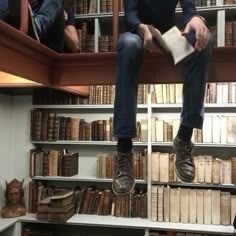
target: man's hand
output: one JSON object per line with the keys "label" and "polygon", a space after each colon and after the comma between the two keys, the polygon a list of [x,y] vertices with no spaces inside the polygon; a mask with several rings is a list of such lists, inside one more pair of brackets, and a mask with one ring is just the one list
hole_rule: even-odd
{"label": "man's hand", "polygon": [[156,52],[162,54],[164,54],[162,50],[157,45],[153,40],[153,37],[147,25],[143,24],[140,24],[138,30],[139,34],[143,39],[143,45],[144,49],[150,52]]}
{"label": "man's hand", "polygon": [[208,33],[209,31],[205,24],[201,18],[197,16],[193,16],[186,26],[183,32],[182,31],[182,35],[185,35],[191,31],[194,31],[196,36],[196,41],[195,48],[199,51],[200,51],[206,47],[208,38]]}
{"label": "man's hand", "polygon": [[66,11],[64,9],[64,20],[67,21],[68,19],[68,15]]}

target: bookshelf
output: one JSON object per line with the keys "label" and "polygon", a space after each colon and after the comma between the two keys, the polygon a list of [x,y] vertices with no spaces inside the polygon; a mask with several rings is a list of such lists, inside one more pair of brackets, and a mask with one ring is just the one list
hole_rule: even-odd
{"label": "bookshelf", "polygon": [[[35,72],[20,70],[15,68],[13,69],[7,65],[7,69],[11,72],[18,73],[31,77],[34,81],[38,81],[42,82],[42,78],[46,78],[43,83],[48,85],[47,77],[43,76],[50,74],[47,66],[58,60],[60,65],[59,69],[62,77],[61,84],[85,84],[87,81],[82,80],[88,75],[94,78],[88,83],[97,83],[97,77],[94,75],[114,66],[115,58],[113,53],[94,55],[79,55],[83,62],[75,62],[78,58],[72,55],[66,55],[58,56],[39,45],[35,45],[28,37],[20,39],[22,44],[27,48],[26,52],[32,51],[38,58],[34,63],[40,66],[43,70],[39,73],[38,77],[34,77]],[[80,225],[106,227],[115,227],[145,229],[146,235],[151,230],[163,230],[193,232],[201,233],[233,235],[235,232],[232,226],[221,226],[197,224],[197,225],[179,223],[153,222],[149,220],[120,218],[105,216],[75,215],[65,224],[72,225]],[[29,150],[33,145],[47,147],[57,146],[61,147],[65,146],[74,149],[72,150],[82,149],[82,153],[86,153],[89,148],[95,153],[96,149],[101,150],[114,149],[115,142],[98,141],[94,142],[86,141],[67,141],[45,142],[36,142],[28,143],[28,137],[23,136]],[[224,46],[224,21],[226,11],[235,13],[235,6],[221,6],[220,0],[218,6],[206,7],[198,7],[199,11],[206,15],[218,20],[217,26],[221,32],[218,37],[218,46]],[[34,106],[38,109],[60,110],[66,113],[73,111],[71,113],[81,112],[87,115],[92,110],[97,110],[91,113],[111,113],[112,105],[50,105],[48,106]],[[102,183],[104,182],[111,183],[111,179],[99,179],[92,176],[80,176],[64,178],[62,177],[33,177],[34,180],[41,181],[72,182],[95,182]],[[153,112],[158,113],[160,108],[164,113],[169,109],[174,113],[179,113],[180,105],[161,105],[163,104],[154,105],[149,103],[148,105],[140,105],[139,108],[149,119],[148,128],[150,131],[151,127],[150,119]],[[112,21],[113,14],[100,14],[77,16],[78,20],[89,19],[94,22],[95,27],[97,27],[95,31],[98,39],[99,28],[99,22]],[[149,157],[153,146],[170,148],[172,143],[151,142],[150,132],[147,143],[134,142],[135,147],[142,148],[147,146],[149,151]],[[214,110],[228,112],[228,108],[231,112],[235,112],[235,106],[230,104],[219,105],[217,104],[210,104],[205,107]],[[217,147],[226,149],[235,147],[235,144],[222,144],[218,143],[210,144],[200,143],[195,146],[200,148],[204,147],[212,149]],[[35,223],[47,223],[36,220],[35,215],[28,215],[17,220],[17,222],[22,223],[34,222]],[[101,74],[102,81],[99,81],[104,84],[113,83],[109,77],[114,73],[111,70],[109,73]],[[96,67],[98,58],[103,58],[101,62],[100,67],[92,76],[87,70],[88,67]],[[234,61],[229,63],[231,71],[226,73],[230,74],[234,66],[235,56],[234,48],[228,50],[230,57]],[[175,186],[182,187],[215,187],[210,185],[190,185],[176,182]],[[150,194],[151,181],[150,176],[147,182],[137,180],[137,184],[145,185]],[[219,76],[212,79],[229,81],[235,78],[225,76],[223,77]],[[29,114],[28,110],[32,106],[28,104],[27,109],[23,110],[28,114],[23,116],[29,124]],[[78,66],[86,67],[86,70],[76,75],[78,71],[74,68]],[[235,186],[227,185],[219,185],[219,188],[228,189],[235,188]],[[0,29],[9,33],[7,28],[0,21]],[[12,31],[10,35],[20,37],[19,32]],[[22,166],[24,162],[28,167],[28,156],[25,156]],[[225,61],[216,56],[216,62],[222,61],[225,65]],[[25,175],[19,171],[15,170],[19,176]],[[20,150],[20,146],[22,142],[19,142],[16,149]],[[26,123],[22,130],[28,130]],[[82,78],[79,82],[74,79],[79,77]],[[83,164],[88,164],[87,160],[84,159]],[[171,73],[170,77],[176,72],[175,69]],[[66,81],[65,79],[67,74],[70,78]],[[152,75],[151,80],[157,82]],[[16,222],[12,223],[7,223],[8,227]],[[98,46],[95,46],[95,50],[98,51]],[[19,152],[25,155],[26,151]],[[119,15],[122,20],[123,13]],[[157,59],[153,55],[152,60]],[[178,14],[182,13],[177,9]],[[28,59],[25,55],[26,63]],[[46,62],[41,62],[46,58]],[[225,75],[225,71],[220,72]],[[4,46],[8,45],[5,41]],[[38,47],[43,53],[39,52]],[[37,68],[33,66],[32,70]],[[150,204],[148,212],[150,213]],[[19,108],[14,114],[21,109]],[[3,51],[7,54],[7,50]],[[16,136],[20,139],[20,135]],[[150,163],[148,167],[150,171]],[[162,60],[162,57],[157,60]],[[25,170],[25,167],[20,168]],[[72,72],[68,71],[72,69]]]}
{"label": "bookshelf", "polygon": [[[198,224],[194,225],[181,223],[153,222],[150,219],[146,220],[140,219],[139,226],[149,232],[149,230],[167,230],[167,226],[169,230],[183,230],[187,232],[205,233],[214,234],[212,233],[220,234],[223,232],[230,235],[233,231],[233,226],[227,226],[205,225]],[[165,186],[169,186],[173,188],[209,189],[227,191],[235,191],[236,186],[233,184],[221,184],[187,183],[175,182],[171,183],[161,182],[156,182],[151,180],[150,175],[148,175],[147,181],[136,181],[137,186],[141,185],[146,186],[148,194],[148,212],[149,216],[151,212],[151,189],[152,185]],[[102,113],[104,118],[106,112],[111,112],[111,105],[59,105],[35,105],[34,108],[52,111],[57,111],[70,114],[70,113],[79,115],[85,113],[88,118],[92,113],[92,116]],[[61,141],[49,142],[33,141],[32,144],[44,147],[66,146],[75,150],[81,150],[86,149],[86,156],[88,153],[87,146],[90,146],[90,151],[95,153],[102,149],[106,150],[116,145],[116,142],[96,141]],[[151,131],[151,119],[153,114],[160,113],[168,116],[168,113],[179,114],[180,110],[180,104],[152,104],[149,93],[147,104],[140,104],[138,107],[138,111],[145,114],[148,120],[148,130]],[[66,178],[64,177],[44,177],[36,176],[31,179],[38,181],[69,182],[90,182],[103,184],[104,183],[111,183],[112,179],[103,179],[89,176],[85,176],[85,172],[81,175]],[[195,143],[196,149],[201,150],[205,153],[234,153],[235,143]],[[146,143],[134,142],[135,149],[137,146],[148,147],[148,168],[150,173],[150,156],[153,148],[164,150],[171,150],[172,146],[172,142],[152,142],[151,137],[151,132],[148,132],[148,139]],[[230,114],[234,113],[236,108],[235,104],[212,104],[206,103],[206,113],[218,112]],[[89,216],[78,214],[80,215],[74,215],[67,223],[72,224],[99,225],[100,216],[95,216],[94,219]],[[113,226],[115,220],[114,226],[127,227],[126,223],[122,226],[120,225],[123,219],[116,220],[114,217],[106,217],[107,222],[112,222],[102,226],[108,227]],[[93,165],[89,160],[83,160],[80,166],[87,166],[89,163]],[[132,223],[132,219],[126,219],[130,228],[135,227]],[[92,221],[86,221],[87,217]],[[91,176],[93,171],[89,170]],[[82,216],[82,221],[78,221]],[[94,152],[93,147],[96,151]]]}

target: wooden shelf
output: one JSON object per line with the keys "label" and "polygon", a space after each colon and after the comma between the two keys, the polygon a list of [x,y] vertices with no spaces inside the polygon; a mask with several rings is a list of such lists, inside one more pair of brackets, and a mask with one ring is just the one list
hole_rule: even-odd
{"label": "wooden shelf", "polygon": [[7,229],[8,228],[12,226],[17,222],[17,218],[0,218],[0,233]]}
{"label": "wooden shelf", "polygon": [[[152,230],[173,231],[197,233],[228,235],[235,235],[235,231],[233,227],[234,226],[212,225],[197,224],[183,223],[159,222],[153,222],[147,219],[135,218],[128,218],[108,216],[88,215],[76,214],[70,218],[65,224],[68,225],[94,226],[103,227],[113,227],[124,228],[147,229]],[[27,215],[19,218],[18,220],[21,222],[44,223],[52,223],[45,221],[38,221],[34,214],[27,214]]]}
{"label": "wooden shelf", "polygon": [[[50,87],[59,88],[63,86],[68,86],[108,84],[114,84],[114,80],[116,57],[116,52],[102,53],[59,54],[46,47],[18,30],[0,21],[0,49],[1,53],[0,64],[0,71],[19,76]],[[158,55],[154,53],[144,54],[144,61],[141,72],[140,83],[182,83],[183,68],[181,65],[173,66],[167,57]],[[236,73],[236,47],[214,48],[212,61],[210,69],[209,81],[220,82],[231,82],[236,80],[232,75]]]}
{"label": "wooden shelf", "polygon": [[[107,178],[99,178],[87,176],[74,175],[74,176],[69,177],[57,176],[36,176],[32,177],[32,180],[47,181],[67,181],[72,182],[74,181],[79,182],[83,182],[100,183],[112,183],[113,179]],[[135,180],[135,183],[138,184],[146,184],[148,183],[144,180]]]}

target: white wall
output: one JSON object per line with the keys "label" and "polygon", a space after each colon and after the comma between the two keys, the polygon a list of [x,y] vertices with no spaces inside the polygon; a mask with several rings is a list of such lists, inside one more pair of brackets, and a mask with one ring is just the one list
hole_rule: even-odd
{"label": "white wall", "polygon": [[14,177],[20,180],[24,179],[25,199],[26,207],[28,204],[28,184],[30,180],[29,175],[29,154],[30,150],[33,146],[30,141],[30,123],[32,104],[32,96],[13,96],[13,122],[12,145],[13,149],[12,153],[13,157],[13,169]]}
{"label": "white wall", "polygon": [[14,173],[13,162],[14,164],[13,155],[12,140],[13,124],[13,97],[5,95],[0,94],[0,208],[4,207],[5,201],[4,193],[5,191],[5,181],[9,181],[14,177]]}
{"label": "white wall", "polygon": [[27,202],[28,196],[29,168],[29,151],[32,147],[32,144],[30,142],[30,112],[32,105],[32,100],[31,96],[12,96],[4,95],[0,94],[0,209],[5,205],[5,199],[4,195],[5,189],[5,181],[11,182],[10,181],[15,178],[19,180],[24,179],[25,199],[26,204]]}

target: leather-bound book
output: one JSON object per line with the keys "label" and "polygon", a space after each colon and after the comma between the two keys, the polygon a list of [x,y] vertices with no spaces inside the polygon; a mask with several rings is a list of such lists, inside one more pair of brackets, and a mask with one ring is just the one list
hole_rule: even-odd
{"label": "leather-bound book", "polygon": [[79,131],[80,119],[78,118],[71,118],[71,140],[74,141],[78,141],[79,139]]}
{"label": "leather-bound book", "polygon": [[175,182],[175,169],[174,165],[175,167],[175,162],[176,154],[172,153],[169,155],[169,182]]}
{"label": "leather-bound book", "polygon": [[232,182],[232,167],[231,158],[229,159],[222,159],[221,164],[221,183],[224,184],[231,184]]}
{"label": "leather-bound book", "polygon": [[65,140],[71,140],[71,117],[66,117],[65,130]]}
{"label": "leather-bound book", "polygon": [[181,188],[180,193],[180,222],[184,223],[188,223],[189,221],[189,207],[192,207],[190,206],[189,205],[189,189]]}
{"label": "leather-bound book", "polygon": [[51,197],[48,197],[44,199],[39,201],[38,203],[37,212],[44,213],[48,213],[49,209],[50,201],[51,201]]}
{"label": "leather-bound book", "polygon": [[220,184],[220,175],[221,159],[217,158],[213,158],[212,169],[212,183],[215,184]]}
{"label": "leather-bound book", "polygon": [[189,192],[189,223],[191,223],[195,224],[197,220],[197,190],[195,189],[191,189]]}
{"label": "leather-bound book", "polygon": [[85,119],[80,119],[79,128],[79,140],[81,141],[85,141],[86,139],[86,123]]}
{"label": "leather-bound book", "polygon": [[193,156],[193,160],[195,165],[195,177],[193,181],[195,183],[199,182],[198,181],[198,156]]}
{"label": "leather-bound book", "polygon": [[62,116],[60,116],[59,119],[59,140],[65,140],[66,126],[66,117]]}
{"label": "leather-bound book", "polygon": [[121,204],[122,198],[121,200],[122,196],[120,195],[115,195],[115,216],[120,217],[121,215]]}
{"label": "leather-bound book", "polygon": [[204,221],[203,219],[204,224],[211,224],[212,222],[212,194],[210,189],[206,190],[205,189],[203,193],[204,209]]}
{"label": "leather-bound book", "polygon": [[163,186],[159,186],[157,192],[157,203],[158,201],[157,208],[157,219],[160,223],[161,222],[164,220],[164,188]]}
{"label": "leather-bound book", "polygon": [[163,204],[164,206],[163,212],[164,222],[169,222],[170,220],[170,190],[169,186],[165,187],[164,188],[164,200]]}
{"label": "leather-bound book", "polygon": [[71,204],[72,204],[74,195],[73,190],[67,189],[56,189],[51,197],[50,206],[53,207],[60,207],[62,208]]}
{"label": "leather-bound book", "polygon": [[157,197],[158,195],[157,194],[158,186],[154,185],[152,185],[151,188],[151,220],[153,221],[157,221],[157,205],[158,207]]}
{"label": "leather-bound book", "polygon": [[169,182],[169,153],[160,153],[160,182]]}
{"label": "leather-bound book", "polygon": [[172,222],[176,223],[180,222],[180,189],[178,188],[171,188],[170,191],[170,222]]}
{"label": "leather-bound book", "polygon": [[201,189],[197,190],[197,223],[199,224],[203,224],[204,220],[204,195],[203,190],[199,190]]}
{"label": "leather-bound book", "polygon": [[32,110],[31,115],[32,119],[31,117],[31,137],[33,141],[39,141],[41,140],[41,136],[42,120],[42,111],[38,110]]}
{"label": "leather-bound book", "polygon": [[199,155],[198,158],[198,172],[197,174],[198,178],[198,182],[200,183],[204,183],[205,181],[205,156],[203,155]]}
{"label": "leather-bound book", "polygon": [[61,208],[60,211],[56,212],[49,212],[48,215],[48,221],[53,222],[61,222],[63,223],[67,221],[70,217],[74,215],[75,211],[75,209],[73,205],[71,205],[65,208]]}
{"label": "leather-bound book", "polygon": [[78,174],[79,166],[79,153],[63,153],[62,156],[62,176],[67,176],[67,177],[71,176],[76,175]]}
{"label": "leather-bound book", "polygon": [[53,141],[57,141],[59,138],[59,133],[60,119],[58,115],[56,114],[55,113],[54,121],[53,136]]}
{"label": "leather-bound book", "polygon": [[220,225],[220,220],[221,216],[220,209],[220,190],[212,190],[212,202],[211,206],[212,214],[212,224],[216,225]]}
{"label": "leather-bound book", "polygon": [[224,225],[230,225],[231,223],[231,218],[230,220],[231,214],[230,216],[231,212],[231,197],[229,192],[221,192],[221,207],[220,205],[221,211],[220,209],[221,213],[221,224]]}
{"label": "leather-bound book", "polygon": [[52,112],[49,112],[48,115],[47,131],[47,140],[49,141],[53,141],[54,133],[54,126],[56,113]]}
{"label": "leather-bound book", "polygon": [[92,140],[91,131],[91,123],[90,122],[86,122],[85,125],[85,140],[87,141],[91,141]]}
{"label": "leather-bound book", "polygon": [[42,113],[41,128],[41,139],[42,141],[46,141],[47,139],[47,134],[48,126],[47,128],[48,120],[48,112],[44,111]]}
{"label": "leather-bound book", "polygon": [[107,5],[106,0],[101,0],[100,3],[100,12],[103,13],[107,13]]}
{"label": "leather-bound book", "polygon": [[236,157],[232,157],[231,160],[232,158],[232,184],[236,184]]}
{"label": "leather-bound book", "polygon": [[151,157],[151,177],[152,181],[155,181],[159,182],[160,180],[160,153],[158,152],[152,152]]}
{"label": "leather-bound book", "polygon": [[209,183],[208,184],[212,183],[212,174],[213,158],[211,155],[206,155],[205,158],[205,175],[204,173],[205,177],[205,183]]}
{"label": "leather-bound book", "polygon": [[235,224],[234,226],[236,229],[236,195],[231,195],[231,223],[232,225]]}

